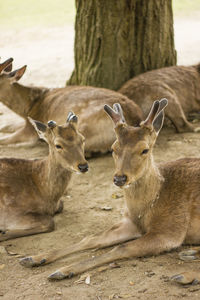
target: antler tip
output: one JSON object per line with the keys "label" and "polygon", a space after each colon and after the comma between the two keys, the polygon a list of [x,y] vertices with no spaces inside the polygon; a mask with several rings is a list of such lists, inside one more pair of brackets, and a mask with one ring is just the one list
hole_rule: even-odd
{"label": "antler tip", "polygon": [[72,122],[77,123],[78,121],[78,117],[71,111],[70,111],[67,117],[66,123],[67,122]]}
{"label": "antler tip", "polygon": [[51,120],[50,121],[49,120],[47,124],[48,126],[48,127],[53,129],[54,128],[55,128],[57,124],[56,123],[55,121]]}

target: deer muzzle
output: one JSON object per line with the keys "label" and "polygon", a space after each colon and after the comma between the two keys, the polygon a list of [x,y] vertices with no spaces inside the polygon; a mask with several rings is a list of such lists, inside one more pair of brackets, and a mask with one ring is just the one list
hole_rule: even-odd
{"label": "deer muzzle", "polygon": [[88,167],[89,168],[87,163],[83,164],[79,164],[78,166],[78,170],[79,168],[80,172],[84,173],[88,171]]}
{"label": "deer muzzle", "polygon": [[126,175],[116,176],[118,175],[114,176],[114,184],[118,186],[122,186],[126,183],[127,179],[127,176]]}

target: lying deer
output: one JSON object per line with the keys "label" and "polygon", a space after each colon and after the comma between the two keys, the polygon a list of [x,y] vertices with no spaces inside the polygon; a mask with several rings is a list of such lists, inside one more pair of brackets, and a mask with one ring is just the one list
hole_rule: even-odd
{"label": "lying deer", "polygon": [[71,177],[72,172],[85,172],[89,169],[84,156],[84,137],[76,130],[77,122],[77,117],[73,113],[69,113],[66,124],[58,127],[54,121],[49,121],[47,125],[35,120],[29,119],[31,123],[40,137],[46,140],[49,145],[49,154],[47,158],[31,160],[8,158],[0,158],[0,241],[39,233],[52,231],[54,227],[53,215],[58,212],[61,212],[63,206],[60,199],[66,189]]}
{"label": "lying deer", "polygon": [[100,152],[104,153],[111,150],[111,146],[115,138],[114,132],[108,119],[103,112],[102,108],[105,103],[112,105],[118,101],[122,106],[128,123],[134,125],[138,125],[142,118],[142,113],[139,107],[126,97],[116,92],[107,89],[81,86],[71,86],[63,88],[51,89],[36,87],[29,87],[19,84],[18,81],[23,75],[26,69],[26,66],[12,72],[8,72],[10,71],[13,59],[11,58],[0,65],[0,100],[12,110],[25,119],[26,123],[24,127],[10,135],[0,139],[0,144],[16,143],[28,141],[34,142],[39,138],[30,123],[27,119],[27,116],[45,123],[49,120],[54,120],[59,124],[65,123],[66,112],[71,110],[79,116],[80,123],[79,130],[86,139],[85,151],[88,157],[93,152]]}
{"label": "lying deer", "polygon": [[[173,124],[178,132],[183,132],[199,130],[192,124],[186,118],[193,118],[198,116],[199,120],[200,104],[200,64],[193,66],[172,66],[150,71],[135,77],[126,82],[120,89],[119,92],[131,99],[140,107],[145,115],[146,115],[152,103],[152,99],[158,99],[164,97],[168,99],[169,104],[166,110],[166,116]],[[192,115],[196,112],[196,116]]]}
{"label": "lying deer", "polygon": [[180,246],[184,243],[191,244],[200,243],[200,224],[199,220],[200,216],[200,187],[199,183],[200,171],[200,159],[195,159],[186,158],[162,164],[158,166],[154,163],[152,151],[158,135],[163,124],[164,116],[164,109],[167,104],[167,99],[154,102],[148,117],[138,127],[134,127],[127,125],[120,104],[114,104],[113,109],[109,106],[105,104],[105,110],[114,122],[116,135],[117,139],[112,146],[114,159],[116,167],[114,179],[114,184],[124,189],[125,197],[125,211],[124,218],[110,229],[98,235],[85,238],[79,243],[58,251],[52,251],[37,255],[23,258],[20,262],[23,266],[29,267],[47,264],[75,252],[93,248],[102,248],[120,244],[111,251],[88,260],[69,265],[58,270],[49,276],[49,279],[59,279],[68,278],[93,268],[116,260],[153,255],[157,255],[163,252],[171,250]]}

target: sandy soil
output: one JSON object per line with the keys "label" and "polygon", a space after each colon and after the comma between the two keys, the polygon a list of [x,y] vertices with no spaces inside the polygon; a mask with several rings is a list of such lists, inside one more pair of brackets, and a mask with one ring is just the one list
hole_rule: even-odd
{"label": "sandy soil", "polygon": [[[87,235],[106,229],[118,221],[123,213],[123,192],[112,184],[112,177],[114,169],[113,161],[110,155],[100,157],[89,160],[90,172],[84,175],[74,175],[67,194],[63,196],[64,204],[64,212],[55,217],[56,230],[50,233],[21,238],[1,243],[0,248],[0,299],[10,300],[21,299],[35,300],[44,299],[75,299],[80,300],[91,299],[95,300],[114,299],[168,299],[172,300],[181,298],[188,299],[200,299],[200,286],[179,286],[169,281],[169,276],[190,269],[199,269],[199,264],[182,262],[178,258],[178,250],[155,257],[128,260],[118,263],[120,268],[113,268],[109,267],[105,270],[99,269],[87,272],[92,276],[90,284],[76,282],[80,276],[59,282],[49,282],[46,277],[61,266],[66,265],[79,259],[84,259],[108,251],[107,249],[95,252],[88,251],[65,258],[54,263],[40,268],[26,269],[19,265],[18,260],[20,256],[34,254],[48,249],[65,247],[79,240]],[[72,49],[73,37],[73,28],[66,27],[62,29],[51,29],[36,31],[36,29],[26,30],[22,32],[3,32],[0,43],[2,57],[14,56],[17,68],[25,63],[30,67],[24,79],[24,83],[34,83],[38,85],[57,86],[64,85],[65,79],[70,74],[73,67],[73,53]],[[154,151],[157,162],[188,156],[194,156],[199,157],[200,139],[198,133],[177,134],[171,129],[164,129],[161,133]],[[31,157],[41,157],[47,154],[48,149],[42,144],[35,148],[19,146],[0,147],[0,156]],[[190,52],[189,56],[183,54],[181,63],[190,64],[198,61],[198,56]],[[7,120],[9,125],[15,120],[20,124],[21,120],[8,113],[0,115],[0,120]],[[199,47],[199,40],[194,40],[194,47]],[[107,211],[102,209],[105,205],[113,208]],[[181,45],[187,47],[187,38]],[[183,31],[183,23],[179,26]],[[115,200],[113,194],[118,196]],[[0,109],[4,112],[3,105]],[[187,61],[190,55],[191,60]]]}

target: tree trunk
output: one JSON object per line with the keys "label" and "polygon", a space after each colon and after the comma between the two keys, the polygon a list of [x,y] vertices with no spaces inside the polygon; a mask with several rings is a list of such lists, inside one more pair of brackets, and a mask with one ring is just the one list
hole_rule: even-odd
{"label": "tree trunk", "polygon": [[90,85],[98,87],[103,87],[118,90],[122,84],[134,76],[147,71],[176,64],[176,52],[174,48],[173,17],[171,0],[76,0],[76,6],[77,10],[75,28],[75,68],[67,84],[74,85]]}

